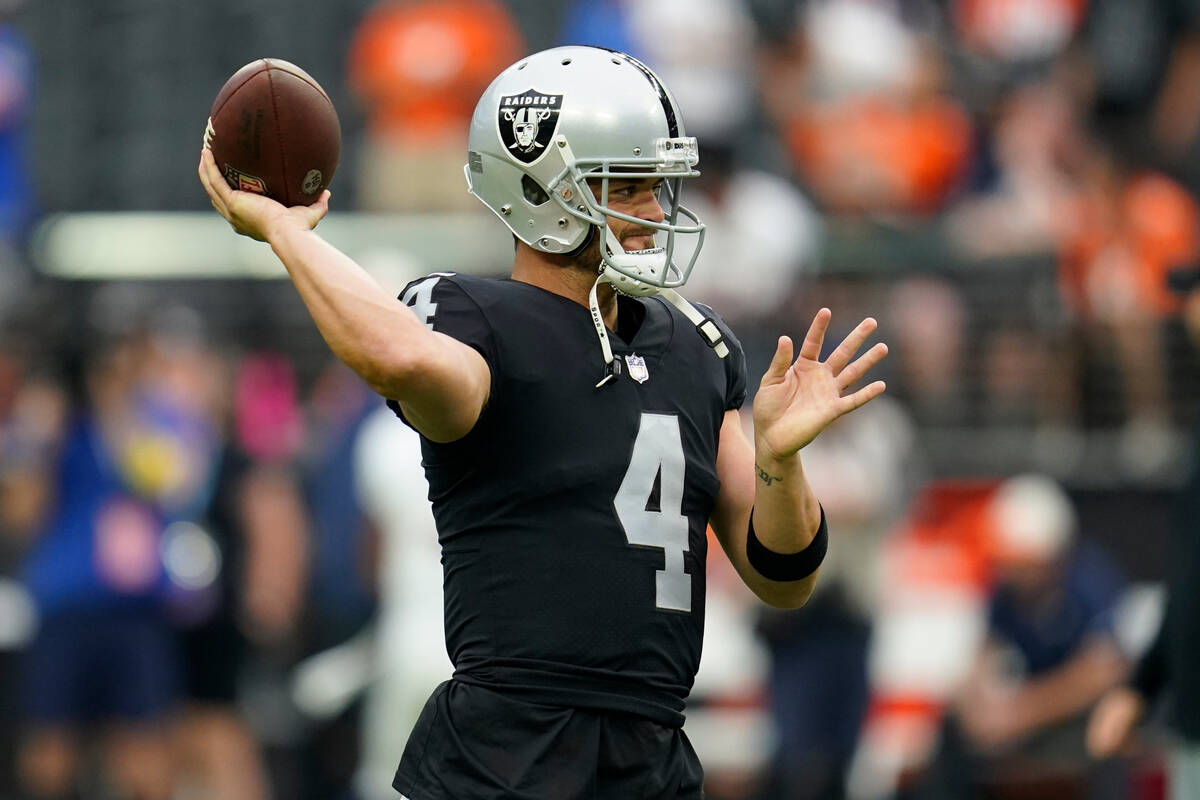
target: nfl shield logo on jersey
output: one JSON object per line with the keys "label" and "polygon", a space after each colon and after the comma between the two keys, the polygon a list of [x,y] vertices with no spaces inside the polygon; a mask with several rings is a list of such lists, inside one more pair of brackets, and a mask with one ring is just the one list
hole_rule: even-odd
{"label": "nfl shield logo on jersey", "polygon": [[542,155],[556,128],[563,95],[547,95],[530,88],[521,94],[504,96],[500,98],[498,123],[501,140],[513,157],[527,164],[535,161]]}
{"label": "nfl shield logo on jersey", "polygon": [[632,354],[625,357],[630,377],[640,383],[644,383],[649,377],[648,369],[644,357]]}

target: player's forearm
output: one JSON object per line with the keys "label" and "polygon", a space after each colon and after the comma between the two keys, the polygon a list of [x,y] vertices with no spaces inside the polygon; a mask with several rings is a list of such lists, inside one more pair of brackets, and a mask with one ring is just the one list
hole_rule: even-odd
{"label": "player's forearm", "polygon": [[776,458],[765,454],[763,447],[757,447],[755,455],[755,482],[754,525],[758,539],[770,550],[783,554],[799,552],[811,543],[818,529],[821,515],[819,502],[806,479],[799,453],[783,458]]}
{"label": "player's forearm", "polygon": [[[762,447],[755,447],[755,494],[753,524],[756,537],[763,546],[774,553],[785,555],[801,552],[811,544],[819,529],[821,517],[820,505],[805,476],[799,453],[783,458],[776,458],[766,453]],[[769,601],[776,605],[799,606],[807,600],[815,587],[818,573],[814,572],[800,580],[774,583],[769,593],[776,596]]]}
{"label": "player's forearm", "polygon": [[270,231],[268,241],[284,265],[322,336],[334,354],[362,377],[374,390],[393,398],[425,340],[433,335],[405,308],[383,290],[373,278],[347,256],[312,232],[287,224],[281,224]]}

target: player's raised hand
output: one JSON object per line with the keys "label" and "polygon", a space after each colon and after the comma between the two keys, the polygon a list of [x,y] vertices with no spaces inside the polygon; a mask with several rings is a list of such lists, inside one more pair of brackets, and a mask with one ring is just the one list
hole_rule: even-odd
{"label": "player's raised hand", "polygon": [[788,337],[780,337],[774,357],[763,377],[753,405],[756,445],[770,456],[780,458],[792,455],[810,442],[835,419],[865,404],[885,391],[884,381],[875,381],[855,391],[849,391],[851,387],[887,355],[887,345],[879,342],[855,360],[855,354],[878,325],[873,318],[864,319],[838,346],[823,363],[819,360],[826,331],[831,318],[831,312],[823,307],[816,315],[801,347],[799,355],[793,362],[793,344]]}
{"label": "player's raised hand", "polygon": [[228,185],[216,164],[210,150],[202,150],[198,171],[200,179],[214,208],[228,221],[237,233],[266,242],[273,227],[283,224],[293,224],[308,230],[312,230],[327,213],[330,192],[326,189],[317,201],[310,205],[287,207],[268,197],[250,192],[235,190]]}

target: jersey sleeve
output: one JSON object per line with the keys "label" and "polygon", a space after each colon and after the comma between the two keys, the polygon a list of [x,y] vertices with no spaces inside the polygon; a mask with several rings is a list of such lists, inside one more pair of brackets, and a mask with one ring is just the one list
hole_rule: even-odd
{"label": "jersey sleeve", "polygon": [[[451,273],[436,273],[410,282],[397,298],[433,331],[445,334],[475,349],[486,360],[492,375],[493,393],[498,372],[498,348],[492,327],[477,304]],[[404,420],[398,403],[388,398],[387,405]]]}
{"label": "jersey sleeve", "polygon": [[696,304],[704,314],[715,322],[720,330],[729,351],[728,355],[723,360],[726,378],[725,410],[740,410],[746,399],[747,391],[748,369],[743,346],[723,318],[709,307],[702,304]]}

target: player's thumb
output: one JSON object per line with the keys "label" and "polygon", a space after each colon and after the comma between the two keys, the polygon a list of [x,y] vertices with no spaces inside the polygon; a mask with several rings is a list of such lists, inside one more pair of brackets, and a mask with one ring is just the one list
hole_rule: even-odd
{"label": "player's thumb", "polygon": [[320,221],[326,216],[329,210],[329,201],[332,194],[326,189],[318,200],[305,208],[305,215],[310,229],[315,228]]}
{"label": "player's thumb", "polygon": [[777,347],[771,362],[763,378],[763,383],[775,382],[781,379],[786,373],[793,360],[793,343],[789,336],[782,336],[778,338]]}

